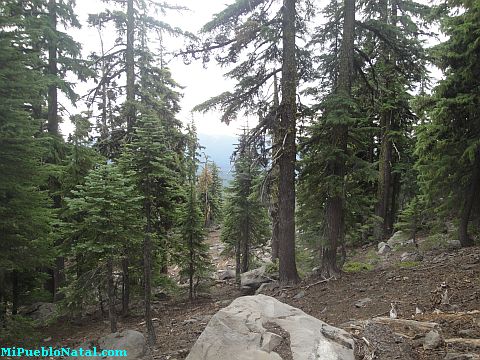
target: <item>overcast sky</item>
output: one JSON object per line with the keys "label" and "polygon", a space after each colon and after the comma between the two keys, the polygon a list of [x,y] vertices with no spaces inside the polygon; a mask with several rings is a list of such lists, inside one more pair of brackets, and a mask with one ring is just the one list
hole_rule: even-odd
{"label": "overcast sky", "polygon": [[[169,64],[173,78],[181,85],[185,87],[181,104],[182,110],[178,117],[185,123],[191,121],[191,109],[196,105],[224,91],[232,88],[232,83],[222,77],[224,69],[220,69],[212,62],[207,69],[203,68],[201,61],[187,65],[180,58],[172,60]],[[164,21],[183,30],[195,33],[217,13],[234,0],[171,0],[167,3],[181,5],[187,7],[191,11],[183,12],[169,11]],[[97,30],[87,26],[88,13],[97,13],[105,9],[106,4],[99,0],[77,0],[76,12],[82,25],[82,29],[67,30],[76,40],[82,44],[84,57],[93,51],[100,52],[100,42]],[[234,135],[238,133],[237,129],[242,126],[243,122],[239,121],[228,126],[219,121],[219,113],[210,112],[204,115],[199,113],[193,114],[199,132],[214,135]],[[167,51],[179,50],[185,42],[181,39],[166,40]],[[68,101],[62,98],[62,102],[71,113],[87,110],[84,104],[78,103],[76,109],[68,105]],[[106,49],[114,42],[115,34],[112,32],[103,34]],[[94,84],[77,84],[76,90],[81,96]],[[65,122],[62,127],[62,132],[66,135],[72,131],[71,123]]]}
{"label": "overcast sky", "polygon": [[[185,124],[191,120],[191,109],[196,105],[222,92],[233,88],[233,82],[224,78],[223,74],[228,69],[222,69],[212,61],[207,69],[203,68],[200,60],[189,65],[185,65],[180,57],[172,60],[169,64],[173,78],[181,85],[185,87],[181,104],[182,110],[178,116]],[[195,33],[217,13],[224,9],[226,5],[231,3],[235,0],[168,0],[168,4],[177,4],[187,7],[191,11],[184,12],[170,11],[163,20],[173,26]],[[97,13],[105,9],[106,4],[99,0],[77,0],[76,12],[82,25],[82,29],[69,30],[73,37],[82,44],[84,58],[94,51],[100,53],[100,43],[98,33],[96,29],[88,27],[87,22],[88,14]],[[219,121],[220,113],[210,112],[204,115],[199,113],[193,114],[199,133],[214,135],[233,135],[238,134],[238,129],[244,125],[244,121],[238,121],[227,126]],[[184,39],[165,39],[165,45],[168,51],[174,51],[182,48],[184,44]],[[113,45],[116,35],[111,29],[110,33],[104,33],[103,36],[106,50]],[[76,109],[68,105],[68,101],[63,98],[62,102],[70,112],[75,113],[86,109],[85,104],[79,103]],[[81,95],[85,94],[87,90],[93,87],[93,83],[88,84],[77,84],[76,91]],[[62,127],[62,131],[66,136],[72,129],[72,125],[67,122]],[[433,75],[436,79],[440,77],[438,70],[434,70]],[[423,3],[427,3],[431,0],[417,0]],[[325,1],[319,0],[320,5]],[[254,122],[250,119],[250,126]]]}

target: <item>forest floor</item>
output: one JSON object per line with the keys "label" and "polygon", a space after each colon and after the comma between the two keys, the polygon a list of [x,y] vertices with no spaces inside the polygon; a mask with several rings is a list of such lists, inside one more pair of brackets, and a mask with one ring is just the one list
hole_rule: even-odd
{"label": "forest floor", "polygon": [[[321,282],[315,277],[307,278],[297,286],[266,293],[334,326],[343,326],[350,321],[370,319],[379,316],[388,316],[393,302],[397,310],[398,318],[437,322],[441,325],[444,338],[458,338],[462,332],[472,338],[480,338],[480,310],[480,287],[480,247],[454,250],[440,249],[424,251],[422,262],[399,263],[400,252],[392,252],[386,257],[376,256],[376,247],[372,246],[351,251],[349,262],[360,264],[374,259],[374,268],[345,273],[338,279]],[[203,294],[192,304],[185,296],[153,301],[154,320],[158,341],[151,353],[153,359],[168,360],[184,359],[213,314],[241,295],[233,280],[216,282],[208,294]],[[93,340],[109,333],[109,323],[105,320],[92,318],[79,324],[61,323],[42,329],[43,346],[77,346],[87,340]],[[147,332],[142,317],[141,303],[132,305],[132,314],[127,318],[119,320],[119,330],[132,329]],[[219,242],[218,231],[213,231],[209,238],[211,253],[219,269],[232,265],[231,260],[223,258],[220,253],[223,248]],[[446,345],[434,350],[424,350],[418,345],[411,359],[444,359],[447,349]],[[439,297],[447,286],[451,307],[447,310],[439,311]],[[392,351],[391,355],[379,358],[407,358]],[[416,314],[416,308],[422,310],[423,314]]]}

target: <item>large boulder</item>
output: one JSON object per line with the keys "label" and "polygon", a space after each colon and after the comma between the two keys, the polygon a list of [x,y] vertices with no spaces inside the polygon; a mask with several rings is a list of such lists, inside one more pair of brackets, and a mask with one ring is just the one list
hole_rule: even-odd
{"label": "large boulder", "polygon": [[259,288],[263,283],[267,283],[273,281],[267,274],[266,266],[265,265],[261,267],[244,273],[240,274],[241,280],[241,287],[250,287],[253,291]]}
{"label": "large boulder", "polygon": [[271,297],[263,295],[236,298],[230,305],[215,314],[191,350],[186,360],[280,360],[284,357],[279,354],[287,354],[287,357],[296,360],[320,359],[325,360],[354,360],[354,342],[352,338],[346,331],[331,326],[293,307],[283,303]]}
{"label": "large boulder", "polygon": [[220,280],[224,280],[235,279],[236,275],[235,270],[227,269],[226,270],[222,270],[218,271],[218,279]]}
{"label": "large boulder", "polygon": [[378,245],[378,250],[377,254],[380,255],[384,255],[388,254],[391,250],[391,247],[387,244],[384,242],[380,242]]}
{"label": "large boulder", "polygon": [[413,242],[409,237],[408,234],[402,231],[396,231],[390,238],[387,242],[387,245],[392,249],[396,248],[396,247],[404,245]]}
{"label": "large boulder", "polygon": [[23,314],[36,321],[40,324],[44,325],[54,319],[57,315],[57,305],[54,303],[49,303],[39,302],[33,304],[22,310],[22,314]]}
{"label": "large boulder", "polygon": [[[132,330],[123,330],[125,331],[110,334],[106,336],[99,339],[98,342],[100,349],[105,350],[126,350],[127,356],[121,358],[127,360],[139,359],[145,355],[146,349],[146,342],[144,336],[140,332]],[[118,357],[106,357],[103,359],[110,360],[118,359]]]}

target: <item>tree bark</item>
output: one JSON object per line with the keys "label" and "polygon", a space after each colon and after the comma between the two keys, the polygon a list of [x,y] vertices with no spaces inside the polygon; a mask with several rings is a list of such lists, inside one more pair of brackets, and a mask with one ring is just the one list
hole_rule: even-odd
{"label": "tree bark", "polygon": [[[151,307],[151,255],[152,251],[151,234],[152,230],[151,219],[151,203],[147,199],[145,209],[146,207],[146,233],[144,239],[144,247],[143,251],[144,251],[143,257],[144,261],[144,292],[145,314],[145,319],[147,330],[147,341],[149,345],[154,345],[156,342],[156,336],[155,331],[152,320]],[[150,190],[148,189],[146,194],[150,194]]]}
{"label": "tree bark", "polygon": [[122,260],[122,276],[123,280],[122,285],[122,313],[123,317],[128,316],[129,311],[130,289],[129,266],[129,260],[128,255],[125,254],[125,256]]}
{"label": "tree bark", "polygon": [[113,261],[111,257],[107,261],[107,285],[108,303],[109,317],[111,332],[113,333],[117,332],[117,323],[115,305],[115,293],[114,289],[113,266]]}
{"label": "tree bark", "polygon": [[17,270],[13,270],[12,273],[12,315],[17,315],[18,311],[19,301],[19,281],[18,276],[19,274]]}
{"label": "tree bark", "polygon": [[236,277],[236,283],[239,284],[241,283],[241,276],[240,278],[241,270],[241,258],[240,239],[238,239],[235,245],[235,253]]}
{"label": "tree bark", "polygon": [[[49,22],[52,36],[48,40],[48,71],[52,78],[57,77],[58,73],[57,62],[57,32],[56,34],[57,26],[57,9],[56,0],[49,0],[48,4],[49,18]],[[58,110],[58,90],[56,84],[51,84],[48,88],[48,118],[47,129],[50,134],[57,136],[59,135]]]}
{"label": "tree bark", "polygon": [[134,52],[135,30],[134,4],[134,0],[127,0],[127,41],[125,61],[126,61],[126,76],[127,80],[126,89],[127,113],[127,131],[130,135],[132,133],[135,121],[135,108],[134,104],[135,98],[135,61]]}
{"label": "tree bark", "polygon": [[[344,181],[346,169],[344,157],[340,156],[330,161],[327,165],[327,169],[329,173],[339,179],[340,186],[331,194],[327,197],[326,204],[326,227],[327,245],[322,252],[322,266],[321,271],[322,275],[330,277],[339,273],[337,262],[337,247],[343,244],[344,240],[344,228],[345,206]],[[355,0],[344,0],[345,8],[342,45],[340,51],[339,73],[335,91],[338,96],[351,97],[351,86],[352,88],[355,24]],[[332,147],[338,149],[342,154],[346,155],[347,150],[348,128],[348,124],[333,124],[330,138]]]}
{"label": "tree bark", "polygon": [[[393,146],[390,134],[392,129],[394,113],[391,109],[385,109],[380,114],[380,138],[379,173],[377,195],[377,208],[376,215],[383,219],[377,230],[376,238],[379,242],[391,235],[391,229],[389,229],[390,215],[392,203],[392,178]],[[383,102],[393,95],[390,90],[391,86],[390,74],[388,69],[391,61],[389,53],[392,51],[383,43],[381,50],[386,58],[384,65],[388,66],[384,76],[385,76],[384,93],[379,99]],[[388,22],[388,0],[382,0],[380,4],[382,13],[381,16],[382,20],[386,25]],[[396,27],[396,4],[392,3],[392,25]]]}
{"label": "tree bark", "polygon": [[468,190],[465,195],[465,198],[461,212],[460,218],[459,229],[459,240],[462,247],[466,247],[473,246],[473,240],[469,237],[468,232],[468,226],[470,219],[470,217],[474,203],[474,200],[478,198],[480,191],[480,147],[476,149],[475,158],[473,166],[470,186]]}
{"label": "tree bark", "polygon": [[271,131],[272,141],[272,164],[270,188],[270,215],[272,223],[272,237],[271,241],[272,255],[272,261],[275,262],[279,257],[279,212],[278,208],[279,180],[279,172],[277,160],[278,153],[281,148],[280,137],[278,133],[278,128],[277,124],[279,107],[280,106],[277,76],[275,73],[274,78],[274,109],[275,117]]}
{"label": "tree bark", "polygon": [[297,109],[296,104],[297,68],[295,50],[295,44],[296,30],[295,26],[296,0],[283,0],[283,48],[282,71],[282,95],[280,129],[283,147],[279,160],[279,272],[279,282],[284,285],[298,283],[299,279],[296,266],[295,251],[295,173],[296,151],[296,115]]}

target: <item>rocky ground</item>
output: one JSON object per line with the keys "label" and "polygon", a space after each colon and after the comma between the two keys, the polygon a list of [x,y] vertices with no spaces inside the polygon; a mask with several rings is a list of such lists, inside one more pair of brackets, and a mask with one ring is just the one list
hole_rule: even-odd
{"label": "rocky ground", "polygon": [[[263,292],[332,325],[343,328],[356,336],[357,359],[480,359],[480,254],[480,247],[465,249],[433,249],[423,250],[410,244],[398,244],[379,256],[376,246],[368,246],[351,252],[346,269],[351,270],[337,279],[321,279],[311,276],[297,286],[284,289],[277,288]],[[153,302],[154,321],[158,339],[157,346],[151,350],[150,358],[166,360],[185,359],[190,349],[209,321],[211,316],[241,294],[232,280],[216,281],[210,292],[191,304],[183,296]],[[108,322],[91,318],[77,324],[58,323],[42,330],[43,346],[75,346],[89,339],[95,339],[110,332]],[[133,329],[145,333],[140,304],[137,305],[129,318],[120,319],[119,329]],[[221,256],[222,246],[218,241],[218,230],[210,235],[211,252],[220,270],[232,265],[232,261]],[[390,320],[390,312],[393,308],[397,315],[397,320]],[[422,254],[422,259],[416,256],[417,251]]]}

